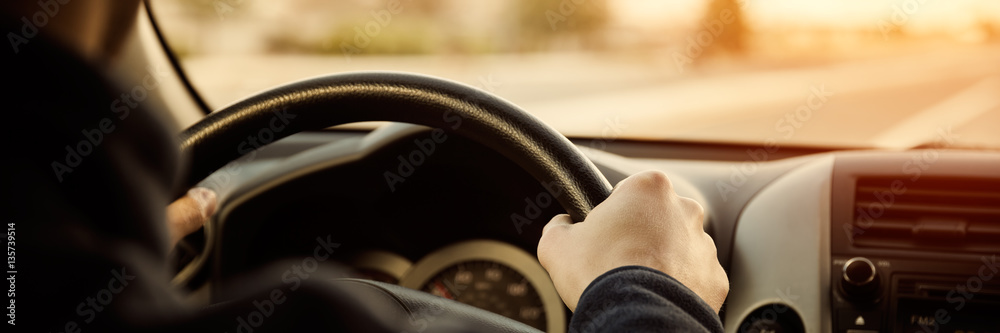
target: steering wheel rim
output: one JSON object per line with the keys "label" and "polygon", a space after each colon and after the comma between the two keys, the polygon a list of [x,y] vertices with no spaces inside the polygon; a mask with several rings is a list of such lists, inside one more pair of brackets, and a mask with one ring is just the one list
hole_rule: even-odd
{"label": "steering wheel rim", "polygon": [[226,164],[262,146],[252,138],[266,139],[266,144],[299,132],[364,121],[396,121],[434,127],[463,136],[491,148],[517,164],[549,189],[556,188],[561,191],[554,196],[574,221],[583,221],[592,208],[610,195],[611,185],[592,163],[568,139],[540,120],[506,100],[471,86],[448,80],[416,74],[393,72],[357,72],[318,77],[289,84],[260,93],[207,116],[181,133],[181,152],[191,159],[191,168],[175,194],[178,198],[189,188]]}

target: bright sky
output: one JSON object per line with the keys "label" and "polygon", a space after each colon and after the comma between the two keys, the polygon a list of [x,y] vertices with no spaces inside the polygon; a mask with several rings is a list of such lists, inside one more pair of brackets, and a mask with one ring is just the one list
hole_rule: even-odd
{"label": "bright sky", "polygon": [[[877,28],[880,20],[890,21],[894,14],[894,6],[898,7],[908,20],[907,27],[915,31],[938,30],[957,31],[967,29],[982,20],[1000,23],[1000,1],[994,0],[747,0],[746,12],[753,25],[761,28],[777,26],[823,25],[838,28]],[[687,25],[696,24],[701,18],[707,4],[707,0],[615,0],[608,3],[615,8],[619,24],[631,26],[642,26]],[[672,21],[663,17],[675,17]]]}

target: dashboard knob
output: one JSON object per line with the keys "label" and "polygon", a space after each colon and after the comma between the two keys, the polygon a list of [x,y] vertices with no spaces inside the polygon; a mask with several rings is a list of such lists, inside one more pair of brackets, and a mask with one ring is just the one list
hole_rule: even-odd
{"label": "dashboard knob", "polygon": [[860,301],[876,301],[879,295],[880,279],[876,267],[869,259],[862,257],[856,257],[848,260],[844,263],[841,284],[843,291],[849,299]]}

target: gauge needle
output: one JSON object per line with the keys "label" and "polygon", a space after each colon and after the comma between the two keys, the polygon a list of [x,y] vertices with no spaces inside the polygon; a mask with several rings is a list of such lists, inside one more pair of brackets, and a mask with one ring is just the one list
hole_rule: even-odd
{"label": "gauge needle", "polygon": [[434,284],[435,291],[441,296],[450,299],[454,300],[455,299],[451,292],[448,290],[446,286],[439,281],[435,281]]}

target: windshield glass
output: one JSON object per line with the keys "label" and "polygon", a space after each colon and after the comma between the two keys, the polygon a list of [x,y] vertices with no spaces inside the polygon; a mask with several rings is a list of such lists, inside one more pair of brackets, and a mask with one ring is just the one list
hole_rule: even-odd
{"label": "windshield glass", "polygon": [[251,0],[157,0],[152,9],[165,36],[196,89],[215,110],[260,91],[286,83],[320,75],[361,70],[407,71],[443,77],[478,87],[512,101],[570,137],[792,145],[849,148],[906,148],[931,145],[958,148],[1000,149],[1000,0],[925,1],[921,0],[612,0],[364,0],[342,1],[310,0],[257,1]]}

